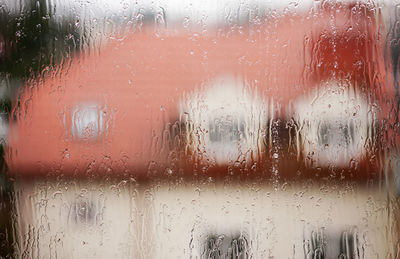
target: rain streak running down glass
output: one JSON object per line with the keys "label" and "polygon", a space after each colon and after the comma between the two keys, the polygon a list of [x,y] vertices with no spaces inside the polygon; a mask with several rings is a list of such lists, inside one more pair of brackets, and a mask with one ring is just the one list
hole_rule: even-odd
{"label": "rain streak running down glass", "polygon": [[400,258],[400,2],[393,0],[323,0],[319,1],[195,0],[0,0],[0,258],[233,258],[238,259],[261,258],[339,258],[343,259]]}

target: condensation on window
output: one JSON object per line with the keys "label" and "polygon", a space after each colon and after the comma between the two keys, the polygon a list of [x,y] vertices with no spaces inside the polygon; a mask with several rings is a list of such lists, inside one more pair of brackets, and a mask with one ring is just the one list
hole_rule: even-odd
{"label": "condensation on window", "polygon": [[18,0],[3,0],[0,7],[0,258],[370,258],[397,258],[400,254],[399,62],[400,48],[400,5],[388,0],[363,1],[270,1],[248,0],[194,1]]}

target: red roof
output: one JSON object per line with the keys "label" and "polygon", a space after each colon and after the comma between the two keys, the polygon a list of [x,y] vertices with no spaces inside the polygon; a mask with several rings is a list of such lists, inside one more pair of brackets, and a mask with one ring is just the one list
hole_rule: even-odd
{"label": "red roof", "polygon": [[[120,36],[95,49],[85,50],[71,60],[66,61],[42,77],[28,82],[21,96],[17,119],[11,123],[7,162],[11,171],[17,174],[88,174],[131,174],[136,176],[152,174],[154,170],[162,174],[170,169],[183,168],[196,168],[197,158],[189,157],[194,151],[187,150],[171,129],[175,127],[181,129],[179,105],[185,97],[200,89],[219,75],[230,75],[247,83],[252,93],[279,104],[274,116],[285,118],[294,99],[318,88],[320,82],[332,80],[347,80],[367,94],[371,93],[379,100],[388,93],[382,81],[382,41],[378,36],[373,11],[356,6],[333,6],[303,15],[286,15],[266,18],[262,24],[212,30],[202,33],[166,30],[160,35],[151,34],[151,29]],[[97,122],[93,132],[86,132],[87,136],[79,137],[79,125],[73,125],[74,119],[88,116]],[[280,162],[300,169],[299,162],[285,162],[286,157]],[[255,160],[268,160],[268,151],[263,151],[265,156]],[[228,171],[215,166],[220,171]]]}

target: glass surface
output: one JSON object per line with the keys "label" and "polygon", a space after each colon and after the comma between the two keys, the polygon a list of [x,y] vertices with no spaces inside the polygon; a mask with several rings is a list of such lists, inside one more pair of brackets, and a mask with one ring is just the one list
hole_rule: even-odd
{"label": "glass surface", "polygon": [[2,0],[0,8],[0,258],[332,258],[398,258],[400,254],[400,147],[399,108],[400,5],[394,1],[266,1],[209,0],[203,1],[12,0]]}

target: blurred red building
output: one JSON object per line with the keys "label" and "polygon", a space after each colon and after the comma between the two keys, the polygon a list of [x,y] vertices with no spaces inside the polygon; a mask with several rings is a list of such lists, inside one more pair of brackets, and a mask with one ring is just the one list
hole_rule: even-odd
{"label": "blurred red building", "polygon": [[[369,184],[378,186],[382,178],[384,154],[382,140],[391,134],[380,127],[380,122],[394,120],[390,116],[390,104],[394,97],[394,90],[386,84],[383,54],[384,43],[380,33],[379,16],[365,4],[326,4],[305,14],[267,15],[260,24],[250,24],[216,28],[196,33],[186,30],[164,30],[155,34],[146,26],[133,33],[118,35],[99,48],[83,51],[78,56],[59,65],[56,69],[28,82],[14,108],[7,151],[7,162],[12,173],[25,177],[43,175],[51,177],[47,189],[54,191],[53,196],[41,195],[41,180],[36,186],[21,182],[17,206],[21,215],[30,215],[20,219],[21,237],[34,230],[26,226],[42,225],[44,216],[50,228],[61,229],[64,221],[96,225],[98,208],[97,191],[101,189],[101,197],[107,197],[112,210],[101,235],[82,231],[76,240],[64,239],[64,249],[74,247],[81,239],[90,244],[84,253],[105,249],[104,255],[110,252],[98,236],[108,237],[112,244],[125,247],[130,255],[158,257],[166,252],[174,256],[195,255],[208,232],[231,233],[232,238],[261,257],[271,254],[286,257],[291,254],[291,249],[315,256],[323,240],[315,247],[298,238],[301,232],[316,237],[320,225],[329,226],[328,239],[336,240],[344,237],[351,245],[331,245],[324,253],[331,255],[360,253],[358,247],[362,242],[365,255],[390,253],[390,243],[383,226],[393,224],[393,218],[377,217],[363,214],[370,205]],[[134,185],[142,179],[161,181],[161,186],[145,185],[134,191],[127,187],[129,181],[123,181],[109,189],[90,187],[67,207],[65,200],[92,176],[109,176],[128,177]],[[224,180],[198,186],[174,185],[174,180],[183,178],[194,180]],[[35,209],[23,203],[26,198],[35,202],[46,199],[52,212],[42,213],[39,206]],[[68,187],[56,183],[61,175],[86,178]],[[375,245],[371,248],[357,238],[368,232]],[[375,205],[383,209],[385,200],[375,187]],[[245,181],[224,186],[217,185],[235,177]],[[125,229],[124,221],[129,229],[129,238],[112,231]],[[304,189],[310,197],[320,197],[315,204],[302,196]],[[41,243],[46,247],[53,235],[50,230]],[[306,226],[312,229],[310,233],[302,229],[302,222],[320,222]],[[236,240],[235,230],[252,241]],[[304,188],[307,179],[317,180],[315,185]],[[293,183],[287,192],[278,182]],[[224,204],[229,197],[237,197],[238,203]],[[121,222],[117,221],[118,216],[116,203],[120,205]],[[264,179],[251,187],[251,180],[255,178]],[[65,209],[72,216],[60,216]],[[282,193],[269,194],[280,187]],[[26,247],[30,242],[21,242],[20,247]],[[267,238],[272,232],[275,242]],[[388,211],[376,209],[381,215]],[[232,212],[223,212],[227,206]],[[237,188],[242,192],[236,196]]]}

